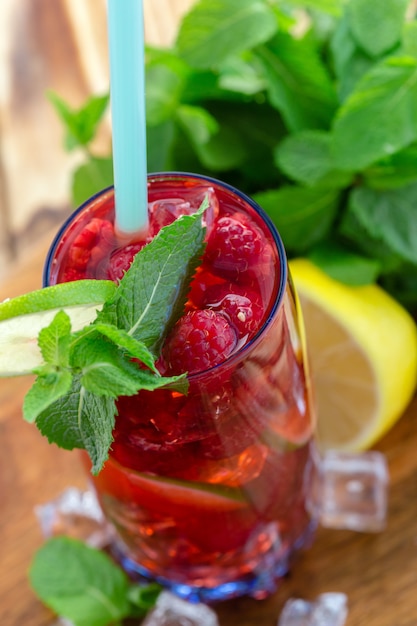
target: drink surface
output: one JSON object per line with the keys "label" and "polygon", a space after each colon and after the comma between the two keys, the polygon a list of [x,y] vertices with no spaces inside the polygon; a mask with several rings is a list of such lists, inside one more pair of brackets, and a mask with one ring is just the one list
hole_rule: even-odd
{"label": "drink surface", "polygon": [[133,257],[159,229],[181,214],[195,212],[207,193],[210,205],[204,216],[207,228],[205,253],[193,281],[184,314],[165,339],[158,365],[162,373],[173,374],[189,371],[189,394],[185,395],[166,389],[120,398],[110,459],[94,482],[105,513],[117,529],[123,549],[138,566],[138,571],[188,585],[210,588],[252,575],[272,553],[276,571],[282,574],[294,545],[301,542],[310,522],[305,506],[311,462],[312,419],[294,296],[290,285],[283,284],[285,274],[276,241],[261,215],[244,198],[214,181],[179,176],[152,180],[149,189],[150,232],[122,246],[117,242],[113,228],[113,195],[110,190],[87,205],[64,232],[50,267],[50,283],[89,278],[120,279]]}

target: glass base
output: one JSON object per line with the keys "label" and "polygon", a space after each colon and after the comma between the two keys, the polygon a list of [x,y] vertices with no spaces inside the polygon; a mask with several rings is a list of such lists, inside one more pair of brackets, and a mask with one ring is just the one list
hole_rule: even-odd
{"label": "glass base", "polygon": [[155,575],[139,564],[126,554],[118,544],[113,544],[111,548],[113,555],[130,577],[137,581],[148,582],[156,582],[178,596],[190,602],[201,602],[209,604],[242,596],[247,596],[262,600],[276,591],[281,579],[288,573],[294,554],[302,548],[307,548],[311,545],[317,525],[313,520],[295,543],[289,548],[283,549],[282,545],[279,550],[272,548],[261,558],[254,571],[236,579],[225,582],[220,582],[217,586],[210,587],[188,584],[176,581],[171,578]]}

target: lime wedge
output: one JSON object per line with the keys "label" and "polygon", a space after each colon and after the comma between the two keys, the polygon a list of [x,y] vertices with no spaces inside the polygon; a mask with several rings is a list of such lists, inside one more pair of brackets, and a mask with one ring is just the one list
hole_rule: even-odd
{"label": "lime wedge", "polygon": [[[169,477],[139,472],[132,469],[125,468],[112,458],[106,464],[103,470],[94,478],[94,482],[101,492],[113,495],[115,498],[145,506],[154,512],[173,515],[190,515],[196,508],[200,511],[219,512],[235,511],[245,509],[248,505],[242,489],[224,485],[189,481],[185,479]],[[84,455],[86,466],[90,468],[90,460]]]}
{"label": "lime wedge", "polygon": [[39,331],[50,324],[58,311],[63,310],[69,315],[73,331],[79,330],[95,319],[97,312],[113,294],[116,288],[112,281],[83,280],[48,287],[0,303],[0,377],[7,377],[23,375],[31,373],[34,368],[42,364],[43,360],[37,342]]}

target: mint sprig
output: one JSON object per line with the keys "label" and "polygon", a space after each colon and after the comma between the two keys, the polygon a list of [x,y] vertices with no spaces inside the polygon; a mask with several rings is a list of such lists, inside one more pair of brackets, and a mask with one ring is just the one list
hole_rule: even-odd
{"label": "mint sprig", "polygon": [[23,409],[25,420],[36,423],[41,432],[52,442],[65,449],[81,448],[87,450],[91,459],[93,474],[98,473],[107,459],[112,440],[112,432],[115,424],[116,400],[119,396],[133,396],[143,389],[150,391],[167,386],[186,394],[188,383],[185,375],[166,377],[160,375],[155,365],[162,342],[169,329],[182,314],[190,283],[203,253],[205,229],[202,224],[202,215],[207,206],[207,199],[195,214],[181,217],[160,231],[156,237],[139,252],[114,293],[105,303],[94,321],[84,328],[73,333],[69,316],[63,311],[58,312],[51,323],[40,331],[37,343],[45,363],[36,369],[37,379],[25,398]]}
{"label": "mint sprig", "polygon": [[57,614],[68,619],[77,626],[104,626],[120,624],[123,619],[133,616],[142,616],[154,605],[161,589],[157,584],[137,585],[131,582],[123,571],[104,553],[77,540],[66,537],[57,537],[49,540],[38,550],[32,562],[29,573],[31,586],[40,599]]}

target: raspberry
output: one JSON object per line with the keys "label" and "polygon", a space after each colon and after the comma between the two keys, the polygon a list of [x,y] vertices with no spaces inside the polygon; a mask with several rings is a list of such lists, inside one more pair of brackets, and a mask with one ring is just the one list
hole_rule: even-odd
{"label": "raspberry", "polygon": [[200,308],[198,309],[206,308],[203,303],[205,301],[207,292],[213,285],[221,285],[225,283],[223,279],[213,274],[203,266],[200,266],[197,270],[194,278],[191,283],[188,299],[187,307],[190,308]]}
{"label": "raspberry", "polygon": [[110,258],[108,272],[108,279],[118,282],[122,279],[124,274],[129,268],[136,254],[143,248],[147,241],[141,241],[136,243],[128,245],[115,251]]}
{"label": "raspberry", "polygon": [[92,218],[91,220],[76,237],[69,250],[68,259],[68,263],[72,268],[85,269],[91,256],[91,251],[100,239],[100,232],[103,220],[96,218]]}
{"label": "raspberry", "polygon": [[261,324],[262,319],[264,315],[264,311],[259,293],[253,289],[243,286],[228,282],[229,283],[215,285],[208,287],[203,298],[203,306],[220,313],[224,314],[236,330],[240,339],[244,338],[249,339],[255,335]]}
{"label": "raspberry", "polygon": [[251,220],[242,218],[237,219],[232,215],[220,218],[217,222],[207,244],[206,253],[206,259],[211,265],[214,272],[239,283],[250,283],[258,274],[272,269],[265,264],[266,259],[265,252],[269,245],[261,230]]}
{"label": "raspberry", "polygon": [[[76,237],[69,249],[68,256],[68,261],[66,274],[73,274],[76,278],[71,280],[90,277],[89,264],[96,266],[99,262],[106,254],[111,247],[114,239],[114,233],[112,224],[107,220],[99,218],[92,218],[91,220]],[[66,277],[64,280],[69,281]]]}
{"label": "raspberry", "polygon": [[77,269],[71,268],[73,267],[67,267],[63,272],[60,278],[59,282],[71,282],[81,280],[85,278],[85,274],[84,271],[81,271]]}
{"label": "raspberry", "polygon": [[180,318],[168,337],[163,350],[163,355],[169,371],[174,374],[178,374],[182,372],[195,373],[211,368],[223,361],[232,353],[237,343],[237,336],[235,331],[224,316],[210,310],[196,310],[188,312]]}

